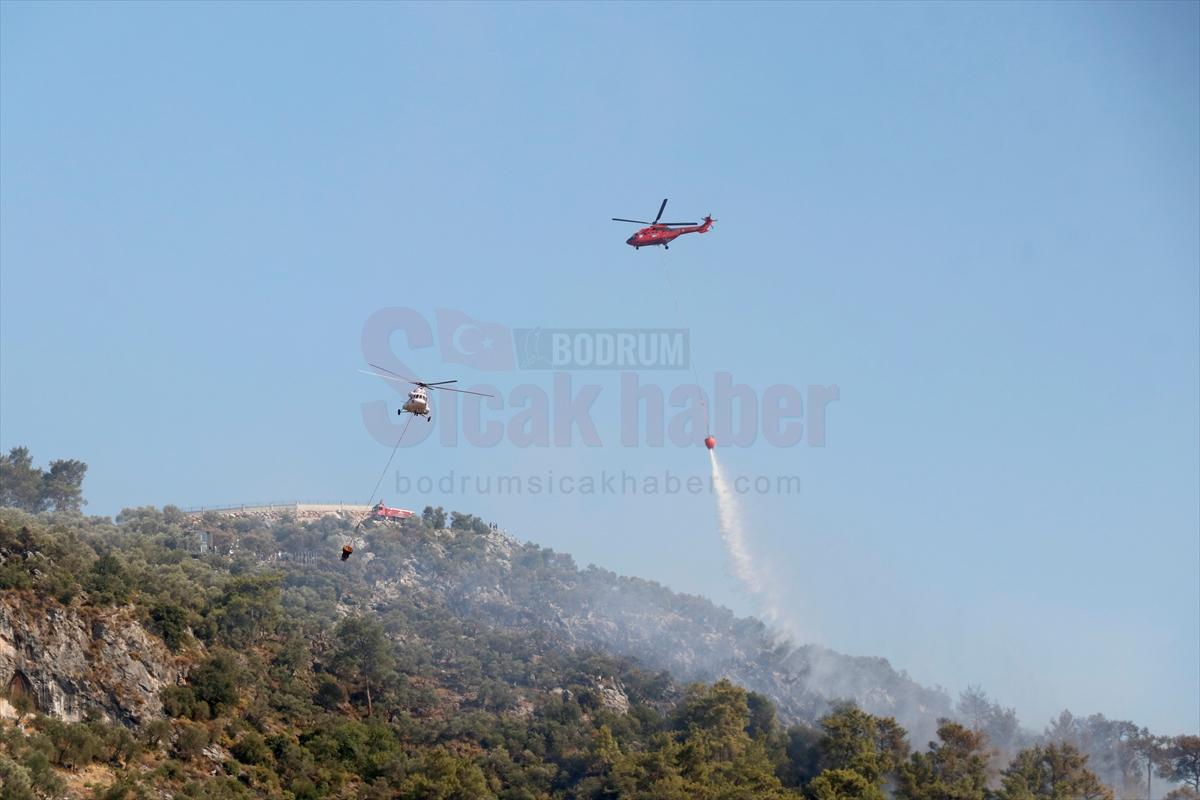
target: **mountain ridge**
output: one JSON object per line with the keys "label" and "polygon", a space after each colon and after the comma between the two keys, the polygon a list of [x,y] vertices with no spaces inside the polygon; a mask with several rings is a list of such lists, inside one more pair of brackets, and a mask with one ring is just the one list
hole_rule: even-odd
{"label": "mountain ridge", "polygon": [[[843,655],[814,645],[790,647],[764,625],[705,599],[591,565],[579,569],[572,556],[517,539],[469,514],[432,509],[400,523],[360,523],[346,513],[307,518],[277,510],[190,514],[169,507],[125,509],[115,520],[72,513],[31,514],[0,508],[0,667],[0,719],[38,710],[75,723],[76,729],[35,720],[42,737],[124,739],[94,720],[101,718],[148,733],[170,721],[168,740],[196,782],[204,759],[254,785],[309,785],[320,774],[281,761],[289,739],[305,749],[321,727],[385,721],[410,764],[425,765],[433,750],[403,740],[405,730],[419,730],[430,746],[450,747],[473,777],[489,776],[501,797],[537,796],[502,793],[505,769],[543,786],[587,786],[590,774],[574,752],[601,747],[613,733],[648,787],[654,782],[653,759],[667,758],[682,781],[703,781],[698,764],[678,760],[714,734],[711,703],[744,720],[722,730],[734,738],[726,780],[746,769],[767,783],[754,797],[786,797],[816,777],[822,728],[849,712],[872,724],[894,725],[917,746],[942,736],[946,717],[965,719],[992,743],[993,776],[1006,756],[1037,741],[1017,724],[1015,714],[974,691],[953,704],[945,691],[923,687],[882,658]],[[1086,743],[1101,777],[1113,785],[1129,783],[1136,725],[1065,715],[1051,737]],[[559,738],[540,768],[492,765],[498,741],[529,750],[534,732]],[[42,628],[48,619],[71,631],[71,659],[54,657],[61,632]],[[124,663],[124,668],[80,674],[59,664],[91,664]],[[283,749],[271,759],[259,753],[257,735]],[[88,656],[120,641],[126,650],[114,656]],[[547,783],[533,775],[548,768],[560,776]],[[355,551],[348,562],[337,556],[352,541]],[[276,772],[249,769],[268,760]],[[240,714],[254,730],[228,721]],[[235,675],[253,682],[239,688]]]}

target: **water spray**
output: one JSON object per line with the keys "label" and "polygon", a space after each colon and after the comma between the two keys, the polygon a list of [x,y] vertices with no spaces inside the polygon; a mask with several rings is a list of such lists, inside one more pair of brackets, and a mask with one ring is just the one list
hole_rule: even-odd
{"label": "water spray", "polygon": [[719,526],[722,539],[732,564],[732,571],[743,587],[756,601],[766,622],[795,640],[798,632],[792,620],[783,613],[778,594],[768,575],[764,574],[757,566],[748,542],[743,515],[735,493],[723,476],[715,451],[716,439],[710,435],[705,441],[712,467],[712,483],[717,504]]}
{"label": "water spray", "polygon": [[710,445],[709,452],[712,469],[712,477],[718,509],[719,524],[722,538],[732,562],[734,574],[745,586],[747,590],[756,595],[760,594],[760,586],[749,549],[747,545],[740,511],[736,498],[725,481],[714,451]]}

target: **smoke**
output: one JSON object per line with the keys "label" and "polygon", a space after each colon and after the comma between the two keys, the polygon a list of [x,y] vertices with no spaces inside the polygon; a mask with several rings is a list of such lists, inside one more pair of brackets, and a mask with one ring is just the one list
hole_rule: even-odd
{"label": "smoke", "polygon": [[743,516],[735,494],[724,479],[714,448],[708,451],[712,465],[712,478],[717,504],[720,533],[731,560],[734,575],[759,606],[759,611],[770,627],[794,644],[800,642],[798,625],[786,612],[771,574],[756,563],[747,539]]}

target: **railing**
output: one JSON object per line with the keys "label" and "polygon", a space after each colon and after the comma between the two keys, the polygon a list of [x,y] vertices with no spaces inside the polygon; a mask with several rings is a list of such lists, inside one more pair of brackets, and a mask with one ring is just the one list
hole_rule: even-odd
{"label": "railing", "polygon": [[335,502],[325,503],[318,503],[295,501],[246,503],[214,506],[196,506],[180,509],[188,514],[200,514],[208,512],[258,511],[287,510],[297,511],[312,510],[323,510],[336,511],[340,510],[357,511],[364,511],[369,510],[370,506],[356,503]]}

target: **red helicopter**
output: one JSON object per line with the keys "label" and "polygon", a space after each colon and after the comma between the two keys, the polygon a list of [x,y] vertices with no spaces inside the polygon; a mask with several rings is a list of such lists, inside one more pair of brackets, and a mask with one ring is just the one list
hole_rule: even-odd
{"label": "red helicopter", "polygon": [[714,221],[711,216],[705,216],[702,224],[692,223],[660,223],[661,217],[668,201],[664,199],[655,220],[650,222],[618,218],[611,218],[615,221],[635,223],[648,226],[638,231],[626,240],[626,244],[639,249],[643,246],[653,246],[660,245],[669,250],[669,243],[679,236],[688,233],[705,233],[710,230]]}

